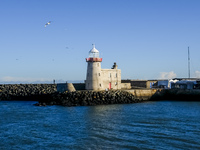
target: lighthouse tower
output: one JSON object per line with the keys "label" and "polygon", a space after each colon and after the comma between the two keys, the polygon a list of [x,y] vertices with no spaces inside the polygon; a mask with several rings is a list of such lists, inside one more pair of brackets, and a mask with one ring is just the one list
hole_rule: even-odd
{"label": "lighthouse tower", "polygon": [[99,51],[96,49],[94,44],[93,43],[93,47],[89,52],[89,56],[90,57],[86,58],[86,62],[88,63],[87,68],[87,73],[86,77],[85,86],[86,90],[102,90],[101,75],[101,66],[102,58],[99,58]]}

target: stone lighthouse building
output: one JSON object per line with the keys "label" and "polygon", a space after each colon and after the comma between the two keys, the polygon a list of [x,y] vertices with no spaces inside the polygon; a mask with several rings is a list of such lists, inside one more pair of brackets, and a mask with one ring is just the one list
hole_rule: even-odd
{"label": "stone lighthouse building", "polygon": [[99,52],[95,47],[95,45],[93,45],[93,47],[89,52],[89,57],[85,59],[88,64],[87,67],[87,73],[85,83],[85,89],[88,90],[96,90],[115,89],[121,89],[121,70],[116,68],[118,67],[117,66],[115,62],[113,66],[111,69],[101,69],[101,66],[102,58],[99,58]]}

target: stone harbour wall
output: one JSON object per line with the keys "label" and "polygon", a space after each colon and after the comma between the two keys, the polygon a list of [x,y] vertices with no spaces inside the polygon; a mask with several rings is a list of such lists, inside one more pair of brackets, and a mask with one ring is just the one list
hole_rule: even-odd
{"label": "stone harbour wall", "polygon": [[161,89],[149,89],[143,88],[145,89],[135,89],[125,90],[128,92],[132,93],[135,97],[136,98],[145,100],[149,100],[154,94],[159,92],[163,90]]}

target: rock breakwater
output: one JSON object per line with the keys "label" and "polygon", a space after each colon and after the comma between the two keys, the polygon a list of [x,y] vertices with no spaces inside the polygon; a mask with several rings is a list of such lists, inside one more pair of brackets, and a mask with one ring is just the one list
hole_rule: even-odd
{"label": "rock breakwater", "polygon": [[[37,106],[55,105],[70,106],[87,106],[113,104],[126,104],[131,103],[142,102],[147,93],[147,89],[142,92],[140,91],[138,96],[137,92],[129,91],[118,90],[100,91],[84,91],[62,92],[57,92],[57,84],[2,84],[0,87],[0,100],[26,100],[24,101],[31,100],[38,101]],[[194,90],[172,89],[167,89],[165,90],[157,90],[153,94],[151,91],[151,96],[147,99],[152,101],[163,100],[171,100],[200,101],[200,90]]]}
{"label": "rock breakwater", "polygon": [[36,100],[42,98],[43,98],[43,96],[55,93],[57,91],[56,86],[56,84],[3,84],[1,85],[0,86],[0,100]]}
{"label": "rock breakwater", "polygon": [[136,99],[133,94],[129,92],[120,90],[102,91],[84,91],[62,92],[57,92],[57,85],[55,84],[2,84],[4,85],[0,85],[0,100],[24,100],[26,101],[31,100],[38,101],[37,106],[55,105],[70,106],[89,106],[107,104],[125,104],[132,103],[141,102],[144,100],[140,99]]}
{"label": "rock breakwater", "polygon": [[43,99],[40,100],[39,103],[35,104],[38,106],[55,105],[70,106],[89,106],[111,104],[125,104],[132,103],[141,102],[144,100],[135,99],[135,98],[131,93],[124,91],[116,90],[118,91],[79,91],[73,92],[55,93],[50,95],[46,95],[47,97]]}

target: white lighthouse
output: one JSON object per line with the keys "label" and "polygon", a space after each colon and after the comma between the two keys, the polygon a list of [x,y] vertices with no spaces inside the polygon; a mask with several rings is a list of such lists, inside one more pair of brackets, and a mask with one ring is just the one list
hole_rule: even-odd
{"label": "white lighthouse", "polygon": [[88,90],[96,90],[115,89],[121,89],[121,70],[119,69],[118,68],[116,63],[115,62],[111,69],[102,69],[101,66],[102,58],[99,58],[99,51],[96,49],[94,44],[93,43],[93,47],[89,52],[89,57],[85,59],[88,64],[87,67],[87,73],[85,83],[85,89]]}
{"label": "white lighthouse", "polygon": [[99,58],[99,51],[96,49],[94,44],[93,43],[93,47],[89,52],[89,56],[90,57],[86,58],[86,62],[88,63],[87,68],[87,73],[86,77],[85,86],[86,90],[101,90],[103,89],[101,79],[101,66],[102,58]]}

